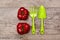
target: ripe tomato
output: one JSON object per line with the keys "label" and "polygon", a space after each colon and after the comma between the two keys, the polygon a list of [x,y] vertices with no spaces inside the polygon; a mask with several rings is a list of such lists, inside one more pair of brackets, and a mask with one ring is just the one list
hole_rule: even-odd
{"label": "ripe tomato", "polygon": [[18,19],[23,20],[29,19],[28,18],[29,14],[28,10],[23,7],[21,7],[18,11],[18,16],[17,14]]}
{"label": "ripe tomato", "polygon": [[18,23],[17,28],[17,32],[22,35],[28,33],[30,30],[30,25],[26,23]]}

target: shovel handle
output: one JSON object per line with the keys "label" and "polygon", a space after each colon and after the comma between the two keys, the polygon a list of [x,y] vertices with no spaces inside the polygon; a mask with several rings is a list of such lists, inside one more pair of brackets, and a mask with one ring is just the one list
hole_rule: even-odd
{"label": "shovel handle", "polygon": [[40,33],[41,34],[43,35],[45,33],[44,30],[44,19],[41,19],[41,22]]}

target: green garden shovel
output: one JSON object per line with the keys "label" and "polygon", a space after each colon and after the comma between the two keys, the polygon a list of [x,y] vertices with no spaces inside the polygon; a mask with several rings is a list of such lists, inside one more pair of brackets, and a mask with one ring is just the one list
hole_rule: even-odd
{"label": "green garden shovel", "polygon": [[42,5],[39,7],[38,13],[38,17],[41,21],[40,33],[40,34],[44,34],[45,33],[44,30],[44,20],[47,18],[46,11],[45,7]]}

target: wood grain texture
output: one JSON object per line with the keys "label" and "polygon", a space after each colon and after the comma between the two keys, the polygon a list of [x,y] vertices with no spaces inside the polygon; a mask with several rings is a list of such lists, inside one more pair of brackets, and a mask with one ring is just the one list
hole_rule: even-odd
{"label": "wood grain texture", "polygon": [[[60,40],[60,0],[0,0],[0,40]],[[18,9],[22,6],[23,6],[29,10],[29,9],[31,6],[35,6],[39,7],[42,3],[46,8],[47,12],[47,19],[45,21],[45,34],[44,35],[40,35],[39,31],[40,29],[39,30],[40,26],[40,20],[36,17],[35,21],[36,29],[36,34],[34,35],[33,36],[30,29],[30,32],[27,34],[23,35],[19,35],[16,30],[16,27],[17,23],[22,22],[26,22],[31,25],[32,23],[32,18],[31,20],[30,15],[28,19],[29,20],[23,21],[17,19],[17,15]]]}

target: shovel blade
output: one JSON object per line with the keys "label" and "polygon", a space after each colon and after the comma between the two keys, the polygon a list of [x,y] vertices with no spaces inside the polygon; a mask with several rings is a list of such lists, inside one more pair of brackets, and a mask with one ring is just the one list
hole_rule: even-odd
{"label": "shovel blade", "polygon": [[39,7],[38,16],[38,18],[44,19],[47,18],[46,11],[45,7],[42,5]]}

